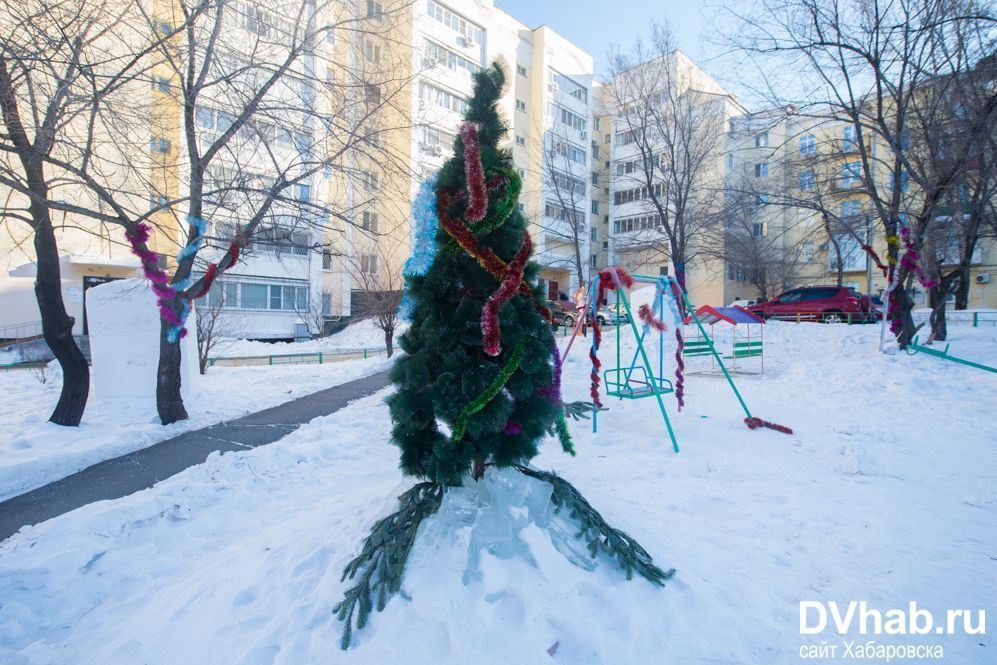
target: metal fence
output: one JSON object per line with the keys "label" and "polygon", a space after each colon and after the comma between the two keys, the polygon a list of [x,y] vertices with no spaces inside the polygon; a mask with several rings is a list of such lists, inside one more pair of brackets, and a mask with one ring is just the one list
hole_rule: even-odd
{"label": "metal fence", "polygon": [[262,366],[308,364],[322,364],[377,357],[386,356],[386,348],[363,349],[337,352],[321,352],[252,356],[208,358],[208,366]]}

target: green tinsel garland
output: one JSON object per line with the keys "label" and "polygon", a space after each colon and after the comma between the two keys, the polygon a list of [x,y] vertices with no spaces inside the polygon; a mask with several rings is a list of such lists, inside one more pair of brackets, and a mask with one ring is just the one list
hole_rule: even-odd
{"label": "green tinsel garland", "polygon": [[577,455],[576,454],[565,417],[563,409],[559,413],[555,421],[555,430],[563,451],[573,456]]}
{"label": "green tinsel garland", "polygon": [[517,470],[526,475],[546,482],[554,488],[550,499],[555,506],[555,512],[560,512],[562,508],[567,508],[570,516],[579,523],[580,530],[576,536],[580,539],[587,539],[590,553],[594,559],[601,549],[609,558],[615,558],[629,581],[634,571],[656,585],[664,586],[664,582],[674,575],[675,569],[664,571],[655,565],[651,556],[634,539],[624,532],[609,526],[604,519],[570,483],[554,474],[518,465]]}
{"label": "green tinsel garland", "polygon": [[468,420],[487,405],[501,390],[520,364],[526,347],[526,340],[522,340],[514,349],[509,360],[494,380],[482,393],[463,408],[456,419],[451,440],[454,444],[459,443],[464,435]]}
{"label": "green tinsel garland", "polygon": [[475,234],[480,236],[502,225],[512,213],[518,200],[522,185],[522,180],[515,170],[503,168],[496,168],[488,170],[488,180],[497,176],[507,179],[507,184],[504,191],[497,199],[493,205],[493,215],[482,220],[473,227]]}

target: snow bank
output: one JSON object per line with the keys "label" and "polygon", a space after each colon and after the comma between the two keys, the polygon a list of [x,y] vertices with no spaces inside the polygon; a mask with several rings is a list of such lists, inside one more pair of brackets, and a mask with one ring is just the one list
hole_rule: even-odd
{"label": "snow bank", "polygon": [[[533,463],[569,478],[611,524],[634,535],[662,567],[676,567],[677,575],[661,590],[640,579],[627,581],[609,564],[586,571],[566,559],[545,527],[540,493],[509,485],[492,469],[482,485],[452,492],[443,511],[420,531],[403,589],[356,637],[357,646],[344,654],[338,648],[341,627],[331,613],[347,585],[338,578],[375,519],[394,509],[394,498],[412,483],[400,477],[383,391],[260,449],[222,455],[128,498],[94,504],[21,532],[0,545],[0,662],[27,664],[324,663],[735,663],[798,664],[800,645],[841,642],[835,633],[799,635],[800,600],[866,600],[872,608],[906,608],[910,600],[937,613],[949,608],[992,609],[997,590],[992,559],[997,547],[997,451],[990,441],[997,376],[928,357],[876,353],[877,327],[778,323],[766,325],[767,372],[737,380],[753,413],[794,427],[795,436],[748,430],[723,378],[689,377],[684,411],[666,401],[683,452],[672,453],[654,400],[608,401],[595,436],[587,423],[570,425],[580,454],[568,458],[551,438]],[[993,663],[993,647],[984,636],[865,636],[853,632],[843,638],[887,644],[942,644],[947,665]],[[997,330],[953,329],[952,353],[997,362]],[[574,352],[565,365],[565,398],[582,400],[588,393],[586,349]],[[616,359],[611,344],[601,354],[608,368]],[[516,496],[499,511],[495,494]]]}
{"label": "snow bank", "polygon": [[[365,349],[383,351],[385,347],[384,332],[370,319],[365,319],[349,325],[340,332],[330,336],[302,342],[266,342],[246,340],[221,340],[217,348],[217,357],[236,357],[277,355],[301,353],[334,352],[357,351]],[[395,332],[395,344],[397,347],[397,337],[408,328],[408,322],[399,320],[399,325]]]}

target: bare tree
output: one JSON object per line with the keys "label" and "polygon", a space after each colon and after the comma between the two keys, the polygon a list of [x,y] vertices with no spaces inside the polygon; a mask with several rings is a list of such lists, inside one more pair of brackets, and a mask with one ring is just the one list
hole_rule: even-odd
{"label": "bare tree", "polygon": [[225,294],[221,284],[217,282],[213,287],[208,297],[199,300],[195,310],[197,326],[197,343],[199,367],[200,374],[205,374],[210,364],[210,359],[220,347],[223,347],[244,336],[245,330],[239,318],[225,312]]}
{"label": "bare tree", "polygon": [[355,250],[343,257],[344,263],[354,285],[354,308],[358,319],[371,319],[383,333],[388,358],[394,353],[394,334],[400,322],[399,310],[402,303],[404,283],[400,267],[401,258],[397,243],[391,241],[387,234],[379,236],[373,235],[365,242],[359,243]]}
{"label": "bare tree", "polygon": [[674,47],[674,38],[666,25],[654,23],[651,27],[648,41],[638,40],[630,53],[612,53],[610,68],[610,86],[615,113],[617,155],[629,154],[631,158],[616,162],[614,204],[634,203],[643,214],[640,227],[632,230],[653,232],[616,236],[616,251],[651,251],[666,256],[675,266],[675,278],[684,289],[689,264],[708,258],[706,238],[721,218],[724,191],[722,161],[728,119],[734,103],[728,94],[713,83]]}
{"label": "bare tree", "polygon": [[[134,95],[136,85],[147,84],[148,55],[173,35],[159,32],[150,39],[147,32],[135,29],[143,23],[140,2],[93,0],[56,1],[30,0],[19,2],[2,1],[0,33],[0,185],[7,189],[2,220],[26,224],[33,239],[36,270],[35,290],[45,339],[63,370],[62,394],[49,420],[60,425],[79,425],[89,393],[89,368],[72,335],[74,321],[66,312],[61,291],[61,276],[55,216],[60,216],[59,227],[74,226],[82,218],[91,224],[85,229],[107,238],[102,226],[119,225],[131,228],[143,217],[135,212],[134,200],[122,189],[119,166],[128,161],[127,152],[132,142],[121,145],[111,140],[104,113],[115,104],[134,126],[143,127]],[[121,198],[110,195],[110,190],[123,191]]]}
{"label": "bare tree", "polygon": [[[871,3],[864,0],[767,0],[744,11],[732,9],[737,20],[729,41],[756,63],[767,97],[781,105],[793,104],[811,114],[849,127],[841,145],[842,153],[854,154],[871,210],[888,241],[890,318],[901,349],[911,342],[916,331],[911,314],[914,303],[909,291],[920,270],[911,259],[921,251],[927,229],[945,195],[967,165],[967,147],[977,141],[997,110],[997,94],[987,94],[975,119],[955,135],[945,131],[949,103],[964,94],[963,81],[984,55],[993,52],[992,19],[986,6],[972,2],[950,3],[931,0],[900,0],[890,3]],[[795,73],[797,81],[775,81],[768,72]]]}

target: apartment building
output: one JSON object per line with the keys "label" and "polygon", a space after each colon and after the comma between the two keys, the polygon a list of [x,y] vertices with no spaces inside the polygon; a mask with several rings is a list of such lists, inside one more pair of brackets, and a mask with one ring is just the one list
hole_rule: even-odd
{"label": "apartment building", "polygon": [[[669,192],[677,179],[668,174],[677,172],[689,191],[684,205],[687,229],[703,226],[723,208],[722,193],[725,171],[724,138],[729,121],[745,113],[743,108],[731,94],[679,50],[620,73],[604,88],[604,107],[612,122],[603,138],[610,170],[599,177],[609,181],[608,262],[623,265],[635,273],[649,275],[675,275],[680,267],[684,269],[686,286],[694,303],[724,304],[734,293],[727,279],[722,256],[705,251],[706,244],[717,242],[715,237],[704,232],[692,233],[687,255],[697,257],[683,266],[676,266],[654,197],[667,212],[675,209],[676,195]],[[693,169],[681,164],[670,165],[665,139],[661,139],[660,131],[672,131],[670,145],[700,152]],[[661,126],[642,125],[655,114],[648,113],[646,104],[657,104]]]}
{"label": "apartment building", "polygon": [[[889,284],[861,245],[868,244],[885,257],[886,240],[884,230],[867,194],[854,125],[774,109],[739,117],[732,122],[728,140],[727,169],[729,186],[753,199],[746,208],[744,228],[758,238],[755,246],[769,253],[768,264],[783,267],[783,274],[772,276],[771,290],[777,290],[780,281],[789,286],[836,283],[840,264],[842,283],[862,292],[881,295]],[[973,307],[997,307],[997,290],[989,277],[997,271],[997,249],[992,239],[981,239],[971,260],[968,306]],[[748,273],[766,267],[749,260],[742,263],[735,257],[727,265],[727,280],[740,298],[757,297],[758,286]],[[904,205],[917,206],[918,194],[907,177],[894,177],[883,164],[876,164],[875,183],[881,192],[891,192],[894,186],[900,187]],[[935,248],[943,258],[943,269],[952,267],[944,261],[957,257],[957,232],[954,228]],[[867,137],[870,154],[884,153],[880,137]],[[935,222],[945,237],[947,209],[942,205]],[[927,306],[927,294],[916,284],[913,293],[918,306]]]}

